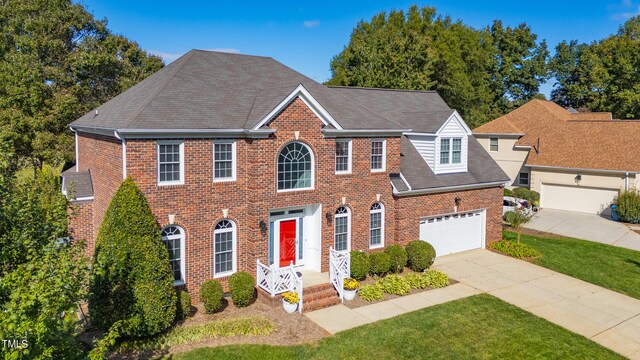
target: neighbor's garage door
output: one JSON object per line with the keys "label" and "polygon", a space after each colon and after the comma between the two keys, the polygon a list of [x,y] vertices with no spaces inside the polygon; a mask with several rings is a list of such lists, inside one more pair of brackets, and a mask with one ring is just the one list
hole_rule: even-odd
{"label": "neighbor's garage door", "polygon": [[542,184],[540,204],[541,208],[547,208],[572,211],[599,214],[608,208],[619,192],[615,189],[597,188],[577,186],[572,186],[549,184]]}
{"label": "neighbor's garage door", "polygon": [[485,219],[484,210],[421,219],[420,224],[420,232],[419,239],[428,242],[436,249],[436,256],[440,256],[463,251],[480,248],[483,246],[483,232]]}

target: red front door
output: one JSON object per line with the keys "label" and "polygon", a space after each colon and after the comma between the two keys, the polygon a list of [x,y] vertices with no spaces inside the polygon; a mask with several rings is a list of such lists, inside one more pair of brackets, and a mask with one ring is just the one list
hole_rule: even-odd
{"label": "red front door", "polygon": [[297,220],[286,220],[284,221],[280,221],[280,237],[279,241],[280,247],[280,267],[289,266],[292,260],[295,265],[296,259],[296,228]]}

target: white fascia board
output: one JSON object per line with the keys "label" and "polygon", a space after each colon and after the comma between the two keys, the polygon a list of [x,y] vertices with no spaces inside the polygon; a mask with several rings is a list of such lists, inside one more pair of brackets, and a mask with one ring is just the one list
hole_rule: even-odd
{"label": "white fascia board", "polygon": [[153,139],[172,138],[233,138],[267,138],[276,131],[272,129],[249,130],[247,129],[117,129],[112,131],[111,135],[119,139],[140,139],[149,138]]}
{"label": "white fascia board", "polygon": [[518,138],[523,136],[526,134],[514,133],[475,133],[474,131],[473,135],[477,138],[495,137],[510,138]]}
{"label": "white fascia board", "polygon": [[578,171],[582,171],[598,173],[613,174],[624,174],[628,173],[632,174],[639,173],[638,170],[609,170],[605,169],[583,168],[577,168],[557,166],[552,166],[536,165],[524,164],[532,169],[554,169],[561,170]]}
{"label": "white fascia board", "polygon": [[252,129],[257,130],[271,121],[288,105],[296,98],[299,97],[314,113],[323,123],[325,125],[331,125],[337,129],[341,130],[343,129],[324,108],[308,91],[302,84],[299,84],[289,95],[255,125]]}
{"label": "white fascia board", "polygon": [[458,123],[462,128],[466,135],[472,135],[472,131],[462,119],[462,118],[459,113],[455,109],[452,114],[450,116],[442,125],[435,134],[439,134],[443,129],[452,119]]}
{"label": "white fascia board", "polygon": [[496,181],[498,182],[479,183],[464,185],[449,186],[433,188],[423,189],[418,189],[400,192],[396,193],[396,196],[400,197],[405,196],[420,195],[438,193],[448,192],[455,191],[476,189],[487,188],[500,186],[502,187],[506,185],[509,181]]}
{"label": "white fascia board", "polygon": [[343,138],[362,137],[398,137],[402,135],[408,130],[406,129],[355,129],[351,130],[347,129],[346,130],[332,129],[321,129],[322,132],[325,138],[338,138],[345,137]]}

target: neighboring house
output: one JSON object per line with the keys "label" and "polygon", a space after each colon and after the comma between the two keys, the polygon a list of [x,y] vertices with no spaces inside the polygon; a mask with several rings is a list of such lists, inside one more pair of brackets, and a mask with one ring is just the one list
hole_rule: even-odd
{"label": "neighboring house", "polygon": [[591,213],[605,213],[620,191],[638,187],[640,168],[639,146],[640,142],[640,121],[612,119],[611,113],[591,112],[581,113],[564,109],[553,102],[534,99],[508,114],[496,119],[473,130],[473,134],[511,179],[510,187],[526,187],[541,193],[540,207]]}
{"label": "neighboring house", "polygon": [[256,274],[257,261],[280,268],[293,264],[303,270],[326,272],[329,268],[329,250],[373,250],[418,239],[431,242],[439,255],[482,247],[501,238],[502,187],[508,178],[480,145],[457,112],[448,107],[436,92],[333,87],[324,86],[269,58],[194,50],[71,124],[76,138],[76,166],[63,174],[65,189],[74,182],[78,216],[71,221],[72,232],[88,240],[87,256],[93,253],[95,238],[111,198],[124,178],[132,177],[145,194],[162,230],[162,238],[168,246],[176,282],[197,290],[202,282],[213,277],[221,280],[241,269]]}

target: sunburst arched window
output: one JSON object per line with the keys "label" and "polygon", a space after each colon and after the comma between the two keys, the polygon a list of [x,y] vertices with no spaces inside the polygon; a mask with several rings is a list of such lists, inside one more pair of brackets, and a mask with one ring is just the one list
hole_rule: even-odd
{"label": "sunburst arched window", "polygon": [[277,188],[279,191],[286,190],[292,190],[313,189],[313,156],[308,146],[299,142],[293,142],[286,145],[281,151],[278,157],[277,174]]}

